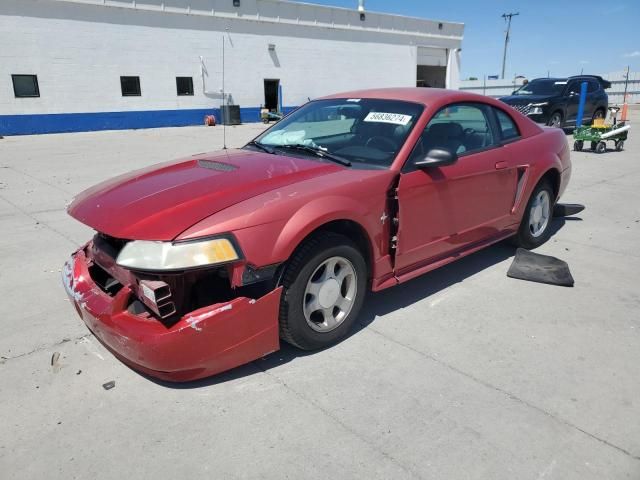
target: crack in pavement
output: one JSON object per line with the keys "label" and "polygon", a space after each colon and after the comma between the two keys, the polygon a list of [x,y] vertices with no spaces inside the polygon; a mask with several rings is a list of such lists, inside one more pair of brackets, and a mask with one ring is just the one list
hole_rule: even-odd
{"label": "crack in pavement", "polygon": [[4,167],[17,173],[28,177],[50,187],[60,191],[68,195],[74,196],[72,193],[57,185],[48,182],[37,177],[33,175],[18,169],[12,166]]}
{"label": "crack in pavement", "polygon": [[359,322],[358,323],[366,331],[370,331],[380,336],[389,341],[407,349],[423,357],[433,361],[456,373],[465,377],[487,388],[494,390],[523,405],[539,412],[550,418],[591,438],[605,445],[618,451],[635,460],[640,461],[640,456],[634,454],[627,450],[583,429],[567,420],[555,415],[548,411],[521,398],[514,394],[481,379],[442,360],[434,356],[405,344],[374,329]]}
{"label": "crack in pavement", "polygon": [[56,347],[63,344],[74,341],[76,342],[93,336],[90,332],[89,334],[84,334],[78,337],[70,338],[64,338],[60,341],[49,345],[44,345],[37,347],[30,351],[13,356],[9,357],[1,356],[0,359],[2,365],[8,361],[29,356],[36,353],[52,348]]}
{"label": "crack in pavement", "polygon": [[379,453],[393,464],[399,467],[414,478],[421,480],[424,478],[411,468],[405,465],[390,454],[362,435],[356,430],[352,428],[341,420],[330,411],[325,408],[296,390],[279,377],[264,369],[255,362],[255,366],[266,375],[274,379],[286,389],[293,393],[293,394],[304,402],[320,411],[339,425],[345,430],[370,447]]}
{"label": "crack in pavement", "polygon": [[44,221],[36,217],[31,213],[21,207],[15,203],[9,200],[0,194],[0,198],[12,206],[21,213],[39,224],[44,226],[64,239],[72,243],[76,248],[79,244],[75,240],[68,236],[64,233],[56,229]]}
{"label": "crack in pavement", "polygon": [[640,255],[638,255],[631,253],[627,253],[620,251],[618,251],[595,245],[585,243],[563,238],[561,242],[566,242],[575,245],[590,249],[594,249],[616,255],[624,256],[624,257],[628,258],[630,257],[636,259],[640,259]]}

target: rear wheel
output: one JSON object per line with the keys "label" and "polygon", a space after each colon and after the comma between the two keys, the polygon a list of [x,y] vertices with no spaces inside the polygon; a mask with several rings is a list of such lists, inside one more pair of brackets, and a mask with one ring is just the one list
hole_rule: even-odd
{"label": "rear wheel", "polygon": [[305,350],[320,349],[334,344],[346,336],[350,330],[362,306],[367,286],[367,266],[362,254],[354,243],[347,237],[333,233],[323,233],[310,239],[294,253],[285,271],[283,279],[284,290],[280,306],[280,334],[282,339],[293,345]]}
{"label": "rear wheel", "polygon": [[597,143],[595,151],[597,152],[595,153],[605,153],[606,151],[606,142],[602,141],[601,141]]}
{"label": "rear wheel", "polygon": [[574,150],[577,151],[581,151],[583,148],[584,144],[583,140],[578,140],[574,142]]}
{"label": "rear wheel", "polygon": [[547,123],[548,126],[559,128],[562,126],[562,116],[561,112],[557,111],[552,114]]}
{"label": "rear wheel", "polygon": [[519,228],[518,232],[514,238],[514,243],[522,248],[531,249],[538,247],[547,241],[551,234],[550,228],[552,219],[552,215],[555,198],[553,190],[548,180],[544,179],[535,188],[529,200]]}
{"label": "rear wheel", "polygon": [[598,142],[592,141],[590,147],[591,151],[596,151],[597,146]]}

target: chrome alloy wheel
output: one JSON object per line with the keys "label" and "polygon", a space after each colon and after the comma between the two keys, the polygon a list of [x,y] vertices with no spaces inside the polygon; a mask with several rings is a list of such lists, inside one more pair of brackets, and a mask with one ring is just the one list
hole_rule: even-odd
{"label": "chrome alloy wheel", "polygon": [[535,198],[531,205],[529,215],[529,229],[532,236],[537,238],[544,233],[550,220],[551,208],[551,201],[549,193],[545,190],[541,190]]}
{"label": "chrome alloy wheel", "polygon": [[322,333],[331,331],[338,327],[351,311],[357,294],[357,278],[355,270],[350,261],[343,257],[335,256],[324,260],[315,270],[308,281],[303,298],[303,311],[308,325],[314,330]]}
{"label": "chrome alloy wheel", "polygon": [[560,127],[562,122],[562,118],[561,114],[556,112],[551,117],[549,121],[548,125],[552,127],[558,128]]}

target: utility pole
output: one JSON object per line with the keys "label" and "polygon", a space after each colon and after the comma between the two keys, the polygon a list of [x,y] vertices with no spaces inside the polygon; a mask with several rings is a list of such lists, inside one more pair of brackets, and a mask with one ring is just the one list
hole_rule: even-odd
{"label": "utility pole", "polygon": [[629,76],[630,66],[627,66],[626,74],[624,75],[625,81],[624,91],[623,98],[623,103],[626,103],[627,92],[628,88]]}
{"label": "utility pole", "polygon": [[506,62],[507,48],[509,40],[510,34],[510,29],[511,21],[513,16],[518,16],[520,12],[514,13],[503,14],[502,16],[507,22],[507,28],[505,38],[503,58],[502,67],[502,73],[501,78],[504,79]]}

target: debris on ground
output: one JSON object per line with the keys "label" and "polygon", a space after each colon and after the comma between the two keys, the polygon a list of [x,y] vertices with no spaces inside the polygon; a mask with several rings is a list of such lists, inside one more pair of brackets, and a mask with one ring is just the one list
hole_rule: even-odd
{"label": "debris on ground", "polygon": [[76,373],[76,375],[80,375],[82,372],[82,370],[78,370]]}
{"label": "debris on ground", "polygon": [[115,381],[110,381],[108,382],[107,382],[102,385],[105,390],[109,390],[115,387]]}
{"label": "debris on ground", "polygon": [[529,281],[554,285],[570,287],[574,287],[574,280],[571,274],[567,263],[557,258],[539,254],[520,248],[518,248],[514,259],[507,273],[507,277]]}
{"label": "debris on ground", "polygon": [[555,217],[565,217],[577,214],[581,212],[585,209],[585,206],[580,204],[563,204],[559,203],[554,206],[553,215]]}
{"label": "debris on ground", "polygon": [[54,352],[51,358],[51,364],[53,371],[53,373],[58,373],[62,367],[63,366],[59,363],[60,357],[60,353],[58,352]]}

